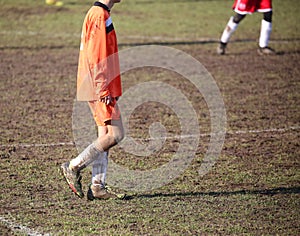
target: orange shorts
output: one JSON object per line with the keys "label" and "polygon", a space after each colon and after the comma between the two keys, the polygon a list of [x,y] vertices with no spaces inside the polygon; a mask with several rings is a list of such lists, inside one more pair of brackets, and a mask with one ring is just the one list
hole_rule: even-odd
{"label": "orange shorts", "polygon": [[99,126],[105,126],[107,121],[114,120],[119,120],[120,118],[120,111],[116,100],[115,97],[110,105],[106,105],[106,104],[100,101],[90,101],[88,102],[95,121],[98,127]]}

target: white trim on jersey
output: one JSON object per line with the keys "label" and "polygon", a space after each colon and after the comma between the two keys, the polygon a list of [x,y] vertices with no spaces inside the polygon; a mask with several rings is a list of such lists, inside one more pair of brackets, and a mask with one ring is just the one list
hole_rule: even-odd
{"label": "white trim on jersey", "polygon": [[106,21],[105,23],[107,28],[108,27],[112,24],[112,20],[110,16]]}

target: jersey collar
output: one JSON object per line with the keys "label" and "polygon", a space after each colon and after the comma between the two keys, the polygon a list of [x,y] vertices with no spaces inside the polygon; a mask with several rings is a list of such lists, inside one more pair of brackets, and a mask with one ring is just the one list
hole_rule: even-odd
{"label": "jersey collar", "polygon": [[104,4],[100,2],[96,1],[94,4],[94,6],[98,6],[101,7],[107,11],[110,12],[110,9],[108,8],[109,7]]}

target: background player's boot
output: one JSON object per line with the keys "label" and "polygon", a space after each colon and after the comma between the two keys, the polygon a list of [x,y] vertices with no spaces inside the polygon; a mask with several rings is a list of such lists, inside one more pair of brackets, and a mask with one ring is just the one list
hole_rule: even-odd
{"label": "background player's boot", "polygon": [[276,54],[275,50],[269,47],[262,47],[264,48],[259,47],[259,49],[257,51],[259,55],[272,55]]}
{"label": "background player's boot", "polygon": [[68,162],[61,164],[61,169],[63,176],[64,174],[65,179],[67,182],[72,191],[79,197],[82,198],[84,195],[82,190],[81,179],[82,178],[79,171],[75,171],[71,170],[69,166],[69,162]]}
{"label": "background player's boot", "polygon": [[217,53],[220,55],[224,55],[226,51],[226,48],[227,44],[225,43],[220,42],[218,47],[217,48]]}

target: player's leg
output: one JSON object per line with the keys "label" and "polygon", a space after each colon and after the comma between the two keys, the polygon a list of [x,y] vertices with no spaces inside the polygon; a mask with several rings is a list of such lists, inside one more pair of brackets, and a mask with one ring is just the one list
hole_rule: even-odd
{"label": "player's leg", "polygon": [[101,153],[96,147],[97,146],[93,143],[92,143],[75,158],[70,161],[63,164],[62,163],[61,169],[64,176],[67,182],[74,193],[80,197],[80,198],[84,196],[82,189],[80,171],[87,166],[97,158]]}
{"label": "player's leg", "polygon": [[[93,163],[92,166],[92,185],[98,185],[103,188],[104,188],[105,184],[105,180],[108,160],[108,151],[104,151],[99,155]],[[107,134],[108,131],[107,126],[98,126],[98,137],[101,137]]]}
{"label": "player's leg", "polygon": [[[79,197],[83,197],[83,193],[81,183],[81,178],[80,171],[86,167],[90,164],[100,156],[102,156],[103,152],[108,150],[110,146],[115,145],[115,139],[110,137],[114,134],[108,134],[108,129],[105,127],[101,136],[105,137],[100,145],[98,141],[100,137],[94,142],[87,147],[75,158],[68,162],[62,164],[61,167],[62,172],[68,184],[74,193],[78,195]],[[98,101],[88,102],[90,107],[96,123],[99,126],[105,126],[105,121],[111,119],[112,114],[114,110],[114,106],[107,107],[106,105]]]}
{"label": "player's leg", "polygon": [[244,19],[246,15],[241,15],[243,14],[236,13],[236,15],[231,17],[228,22],[222,34],[219,45],[217,49],[217,53],[221,55],[225,54],[226,47],[229,40],[232,35],[237,28],[240,22]]}
{"label": "player's leg", "polygon": [[93,186],[97,186],[100,188],[105,188],[105,184],[107,168],[108,164],[108,151],[101,153],[95,161],[93,162],[92,167],[92,184]]}
{"label": "player's leg", "polygon": [[[68,162],[62,164],[61,168],[64,176],[69,185],[73,192],[77,194],[79,197],[83,197],[81,182],[81,178],[80,171],[86,167],[101,156],[105,156],[105,152],[122,140],[123,136],[123,127],[118,108],[116,104],[109,107],[100,102],[89,102],[90,107],[94,117],[97,125],[103,127],[96,141],[92,143],[82,152],[75,158]],[[116,119],[116,121],[111,122],[113,115]]]}
{"label": "player's leg", "polygon": [[272,11],[268,11],[263,13],[263,18],[261,22],[261,26],[259,42],[259,48],[258,53],[261,54],[274,54],[275,52],[274,50],[269,47],[268,46],[270,37],[272,30]]}
{"label": "player's leg", "polygon": [[124,131],[123,132],[123,127],[121,119],[119,120],[112,120],[111,122],[107,122],[107,126],[98,126],[98,131],[99,135],[97,141],[95,142],[99,148],[107,150],[101,153],[98,157],[93,163],[92,168],[92,183],[89,188],[87,196],[89,200],[99,199],[116,198],[122,198],[125,196],[122,194],[117,194],[110,190],[106,188],[105,183],[108,164],[108,150],[122,140]]}
{"label": "player's leg", "polygon": [[108,163],[108,150],[122,140],[124,135],[123,126],[121,118],[118,120],[114,120],[107,122],[107,126],[98,126],[98,134],[99,132],[98,138],[95,142],[96,145],[99,150],[102,149],[104,150],[97,158],[94,162],[92,168],[92,186],[101,188],[101,189],[105,188],[105,182]]}
{"label": "player's leg", "polygon": [[114,104],[114,106],[107,106],[101,102],[97,101],[98,102],[89,102],[96,123],[98,127],[98,138],[91,144],[81,153],[75,158],[70,161],[70,168],[74,171],[80,171],[97,159],[100,154],[107,151],[112,147],[122,140],[123,136],[123,127],[122,122],[117,105],[118,104]]}
{"label": "player's leg", "polygon": [[[107,169],[108,163],[108,151],[103,151],[94,161],[92,165],[92,181],[88,191],[87,196],[89,200],[93,200],[96,196],[97,198],[97,193],[98,193],[102,192],[99,190],[104,189],[105,189],[105,182]],[[106,135],[108,131],[107,126],[98,126],[98,137],[101,137]],[[104,194],[100,195],[103,196]]]}
{"label": "player's leg", "polygon": [[101,136],[98,136],[97,140],[95,142],[96,147],[101,151],[106,151],[117,144],[123,139],[124,135],[123,125],[122,122],[121,117],[117,120],[112,120],[107,122],[107,127],[106,125],[107,130],[106,134]]}
{"label": "player's leg", "polygon": [[[68,162],[62,164],[61,167],[62,172],[69,186],[75,194],[76,194],[80,197],[83,197],[84,195],[82,190],[81,179],[80,171],[87,166],[101,155],[101,151],[100,151],[96,148],[95,143],[91,143],[88,147],[75,158]],[[95,104],[89,104],[93,114],[97,114],[95,112],[96,107]]]}

